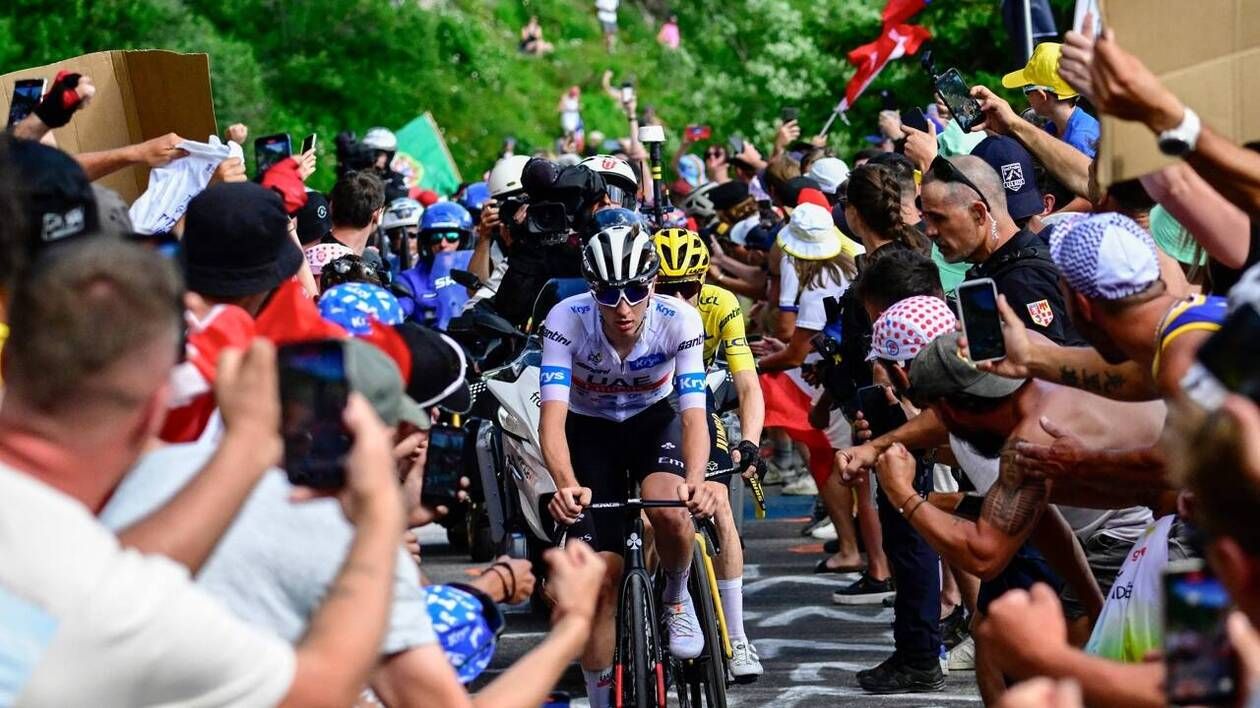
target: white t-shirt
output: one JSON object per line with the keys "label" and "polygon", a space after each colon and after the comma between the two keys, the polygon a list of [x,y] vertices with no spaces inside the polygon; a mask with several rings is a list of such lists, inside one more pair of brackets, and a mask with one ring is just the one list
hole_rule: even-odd
{"label": "white t-shirt", "polygon": [[189,580],[187,569],[167,559],[122,549],[117,540],[81,503],[22,473],[0,465],[0,633],[0,705],[29,706],[265,706],[278,704],[292,683],[296,666],[294,650],[280,638],[244,623]]}
{"label": "white t-shirt", "polygon": [[[1135,506],[1121,509],[1091,509],[1061,505],[1056,505],[1078,538],[1083,543],[1098,533],[1129,542],[1135,542],[1154,519],[1148,507]],[[998,458],[985,457],[964,441],[950,433],[949,440],[951,449],[960,465],[978,492],[984,495],[998,478],[1000,462]]]}
{"label": "white t-shirt", "polygon": [[849,280],[842,274],[837,271],[834,276],[827,270],[802,292],[799,283],[793,257],[785,253],[782,257],[780,267],[780,283],[779,310],[797,312],[796,326],[815,331],[823,331],[827,321],[826,311],[823,302],[827,297],[840,297],[849,286]]}
{"label": "white t-shirt", "polygon": [[[265,627],[290,642],[298,643],[339,571],[355,534],[335,500],[325,499],[298,504],[288,501],[293,488],[282,470],[273,469],[266,472],[199,573],[196,582],[245,621]],[[214,443],[169,445],[146,454],[124,480],[100,515],[101,522],[113,529],[125,528],[165,504],[183,488],[214,454]],[[429,618],[416,564],[400,546],[395,564],[393,600],[381,654],[391,654],[436,641]]]}

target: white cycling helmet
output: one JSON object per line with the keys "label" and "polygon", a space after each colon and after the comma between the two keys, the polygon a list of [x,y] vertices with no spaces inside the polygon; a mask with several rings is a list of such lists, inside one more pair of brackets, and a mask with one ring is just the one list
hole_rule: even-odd
{"label": "white cycling helmet", "polygon": [[637,205],[638,179],[633,168],[624,160],[611,155],[595,155],[582,160],[579,164],[601,175],[605,183],[608,196],[614,203],[629,209],[635,209]]}
{"label": "white cycling helmet", "polygon": [[397,198],[389,204],[381,220],[381,228],[387,231],[402,227],[418,227],[425,208],[418,201],[408,198]]}
{"label": "white cycling helmet", "polygon": [[501,159],[495,164],[490,173],[487,182],[488,189],[491,196],[497,199],[504,196],[509,196],[523,191],[522,176],[525,166],[531,158],[526,155],[511,155]]}
{"label": "white cycling helmet", "polygon": [[383,127],[373,127],[368,130],[361,142],[364,145],[372,149],[392,153],[397,151],[397,139],[394,133],[388,129]]}
{"label": "white cycling helmet", "polygon": [[661,266],[650,233],[638,224],[626,226],[613,226],[601,231],[588,240],[582,251],[582,269],[584,278],[593,287],[619,287],[630,284],[646,284],[656,277]]}
{"label": "white cycling helmet", "polygon": [[703,225],[716,218],[716,209],[708,194],[719,185],[715,182],[708,182],[698,187],[689,193],[683,201],[682,208],[687,215],[695,218]]}

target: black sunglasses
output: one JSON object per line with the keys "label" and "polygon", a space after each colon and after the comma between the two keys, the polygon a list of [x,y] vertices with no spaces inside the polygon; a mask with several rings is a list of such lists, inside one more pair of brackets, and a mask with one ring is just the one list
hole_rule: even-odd
{"label": "black sunglasses", "polygon": [[987,211],[992,212],[992,208],[982,191],[962,172],[946,158],[938,155],[931,164],[928,173],[935,179],[949,183],[961,183],[973,190],[984,205]]}
{"label": "black sunglasses", "polygon": [[682,299],[687,300],[699,294],[702,284],[700,280],[691,280],[693,281],[672,282],[668,283],[662,282],[658,282],[656,288],[658,293],[664,295],[678,297]]}

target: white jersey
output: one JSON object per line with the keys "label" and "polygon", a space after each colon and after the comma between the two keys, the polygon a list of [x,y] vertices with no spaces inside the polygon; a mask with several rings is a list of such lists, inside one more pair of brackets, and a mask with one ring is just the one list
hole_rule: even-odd
{"label": "white jersey", "polygon": [[553,307],[540,331],[544,341],[540,381],[541,401],[565,401],[573,412],[583,415],[623,421],[666,398],[677,388],[680,410],[696,407],[703,408],[706,403],[706,385],[703,355],[704,330],[699,313],[684,301],[669,296],[653,295],[646,309],[639,337],[625,361],[619,357],[603,332],[596,302],[590,292],[568,297]]}

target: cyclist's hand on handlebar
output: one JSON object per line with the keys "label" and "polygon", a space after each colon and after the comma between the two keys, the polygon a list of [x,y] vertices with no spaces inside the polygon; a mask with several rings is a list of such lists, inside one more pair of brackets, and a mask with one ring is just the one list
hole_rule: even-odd
{"label": "cyclist's hand on handlebar", "polygon": [[676,487],[678,498],[682,501],[687,503],[687,508],[692,515],[703,518],[710,518],[715,514],[717,502],[715,494],[706,484],[694,485],[683,482]]}
{"label": "cyclist's hand on handlebar", "polygon": [[575,522],[585,506],[591,503],[592,493],[589,488],[577,486],[559,488],[548,504],[549,513],[559,522],[570,526]]}

